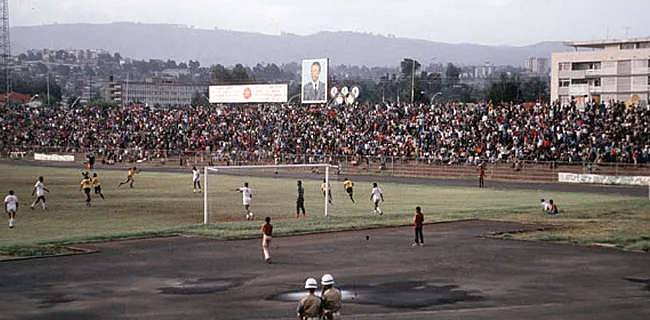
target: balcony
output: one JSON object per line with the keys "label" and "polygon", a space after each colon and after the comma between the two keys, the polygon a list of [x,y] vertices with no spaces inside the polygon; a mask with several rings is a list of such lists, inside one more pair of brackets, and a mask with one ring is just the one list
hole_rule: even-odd
{"label": "balcony", "polygon": [[599,94],[603,91],[601,86],[595,86],[591,85],[590,87],[589,85],[589,93],[592,94]]}
{"label": "balcony", "polygon": [[585,76],[586,78],[595,77],[599,77],[603,75],[602,69],[588,69],[590,70],[585,70]]}
{"label": "balcony", "polygon": [[569,88],[569,94],[572,96],[584,96],[588,95],[589,91],[589,85],[585,84],[572,84]]}
{"label": "balcony", "polygon": [[586,75],[584,70],[572,71],[567,70],[563,71],[559,71],[559,78],[566,79],[585,79],[585,75]]}

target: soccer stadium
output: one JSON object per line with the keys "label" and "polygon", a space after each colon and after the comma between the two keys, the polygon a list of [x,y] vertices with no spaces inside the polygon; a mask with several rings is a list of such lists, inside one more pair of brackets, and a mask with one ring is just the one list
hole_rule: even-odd
{"label": "soccer stadium", "polygon": [[[202,104],[167,106],[125,101],[109,106],[79,99],[54,106],[33,105],[36,96],[12,103],[9,93],[0,102],[0,182],[7,219],[0,228],[0,319],[597,319],[650,319],[650,106],[638,99],[599,101],[589,94],[566,101],[501,101],[489,99],[415,99],[415,60],[411,65],[410,101],[381,101],[364,96],[364,86],[333,81],[331,58],[302,57],[297,83],[212,83]],[[603,69],[592,64],[578,81],[566,80],[573,93],[596,85],[586,79]],[[614,40],[600,44],[574,44],[578,55],[578,46],[605,47]],[[647,50],[644,41],[638,40],[636,46],[621,48]],[[113,95],[118,86],[110,79]]]}

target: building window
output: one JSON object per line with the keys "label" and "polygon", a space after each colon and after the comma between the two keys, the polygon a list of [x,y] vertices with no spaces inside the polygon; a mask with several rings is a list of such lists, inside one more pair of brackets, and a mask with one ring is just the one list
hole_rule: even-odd
{"label": "building window", "polygon": [[596,87],[601,87],[601,79],[599,78],[595,79],[594,78],[593,86]]}
{"label": "building window", "polygon": [[566,71],[571,70],[571,63],[559,63],[559,71]]}
{"label": "building window", "polygon": [[648,85],[650,85],[650,76],[648,76]]}
{"label": "building window", "polygon": [[636,46],[635,43],[623,43],[621,44],[620,45],[620,49],[623,50],[635,49]]}
{"label": "building window", "polygon": [[588,80],[586,79],[572,79],[571,82],[571,84],[575,85],[588,84]]}
{"label": "building window", "polygon": [[569,87],[571,82],[570,80],[566,79],[560,79],[559,82],[559,87]]}
{"label": "building window", "polygon": [[643,49],[650,48],[650,42],[642,42],[638,43],[638,49]]}
{"label": "building window", "polygon": [[581,62],[577,63],[573,63],[571,67],[573,71],[595,70],[600,70],[601,68],[601,62]]}

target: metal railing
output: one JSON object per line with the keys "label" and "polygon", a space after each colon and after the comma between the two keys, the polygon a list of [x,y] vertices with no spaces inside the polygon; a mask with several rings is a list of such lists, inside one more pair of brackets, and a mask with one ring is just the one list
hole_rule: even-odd
{"label": "metal railing", "polygon": [[321,154],[295,154],[264,152],[215,152],[191,150],[180,151],[131,149],[79,150],[55,147],[37,146],[28,151],[10,151],[24,149],[4,148],[9,151],[0,153],[0,157],[33,159],[33,153],[47,153],[72,154],[80,162],[86,161],[91,153],[95,156],[95,163],[114,164],[143,162],[151,165],[170,166],[247,165],[330,163],[341,166],[340,173],[355,174],[390,175],[432,177],[467,178],[476,176],[477,164],[483,163],[487,178],[511,180],[525,179],[530,180],[557,181],[557,172],[586,173],[621,176],[639,176],[650,175],[650,165],[646,163],[598,163],[551,161],[488,161],[476,158],[470,159],[456,158],[444,159],[398,156],[327,155]]}

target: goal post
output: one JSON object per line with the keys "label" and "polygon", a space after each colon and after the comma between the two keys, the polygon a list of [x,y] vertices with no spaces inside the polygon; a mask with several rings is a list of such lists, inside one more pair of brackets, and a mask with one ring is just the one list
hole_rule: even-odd
{"label": "goal post", "polygon": [[209,193],[210,186],[208,178],[210,174],[214,174],[225,173],[229,171],[239,171],[244,170],[252,176],[256,175],[250,171],[270,169],[282,169],[303,168],[312,169],[317,168],[324,169],[325,192],[324,203],[324,215],[326,218],[329,214],[329,207],[330,179],[330,168],[338,169],[338,166],[325,163],[321,163],[319,164],[289,164],[267,165],[255,165],[233,166],[208,166],[204,167],[204,181],[203,192],[204,200],[203,209],[203,224],[209,224],[210,218],[210,208],[209,204],[211,200]]}

